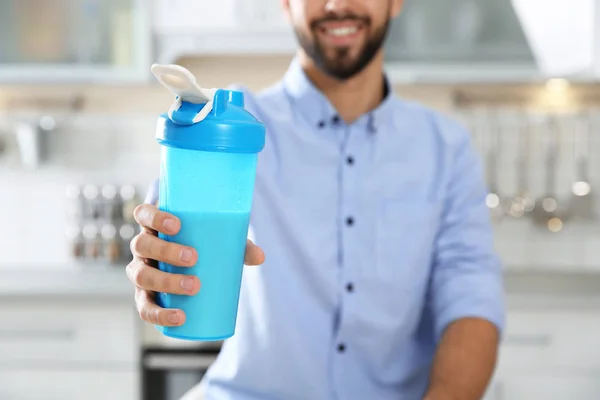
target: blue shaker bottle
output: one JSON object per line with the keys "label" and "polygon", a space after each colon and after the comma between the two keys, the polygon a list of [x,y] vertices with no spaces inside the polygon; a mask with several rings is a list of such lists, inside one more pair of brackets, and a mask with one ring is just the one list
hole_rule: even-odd
{"label": "blue shaker bottle", "polygon": [[168,113],[162,114],[158,120],[156,137],[161,146],[159,208],[176,216],[182,221],[180,233],[171,236],[159,234],[160,239],[196,248],[198,260],[194,267],[179,267],[160,262],[158,267],[165,272],[199,276],[201,288],[196,296],[158,293],[156,301],[161,307],[182,309],[186,315],[185,324],[175,327],[156,327],[166,336],[187,340],[205,341],[225,339],[234,336],[245,250],[253,195],[258,154],[265,146],[265,127],[244,108],[243,93],[219,89],[204,89],[198,86],[195,78],[188,70],[176,65],[154,65],[150,68],[158,80],[177,97]]}

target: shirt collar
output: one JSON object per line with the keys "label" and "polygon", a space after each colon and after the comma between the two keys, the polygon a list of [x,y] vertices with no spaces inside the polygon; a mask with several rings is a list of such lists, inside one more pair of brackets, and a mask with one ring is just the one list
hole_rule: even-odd
{"label": "shirt collar", "polygon": [[[334,126],[342,122],[341,121],[335,108],[323,93],[312,83],[303,70],[298,60],[294,58],[283,79],[283,84],[286,91],[293,100],[298,110],[306,119],[309,123],[317,128],[324,128],[328,126]],[[363,115],[356,120],[352,125],[364,125],[368,131],[374,134],[384,121],[391,108],[391,104],[394,96],[387,74],[385,77],[385,96],[383,101],[373,110]]]}

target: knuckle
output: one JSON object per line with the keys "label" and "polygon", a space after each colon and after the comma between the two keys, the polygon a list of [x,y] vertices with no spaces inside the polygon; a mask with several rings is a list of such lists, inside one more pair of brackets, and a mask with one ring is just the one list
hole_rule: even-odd
{"label": "knuckle", "polygon": [[148,309],[150,305],[147,295],[146,291],[140,289],[136,289],[136,293],[135,298],[136,307],[139,318],[147,322],[151,322],[150,319]]}
{"label": "knuckle", "polygon": [[144,233],[141,233],[137,235],[130,241],[130,249],[133,254],[138,254],[138,250],[140,249],[140,241],[143,234]]}
{"label": "knuckle", "polygon": [[143,269],[138,262],[135,267],[132,270],[132,275],[133,283],[140,287],[142,286],[144,278],[144,274]]}
{"label": "knuckle", "polygon": [[147,320],[146,318],[146,314],[143,308],[142,307],[138,307],[138,312],[139,318],[145,321]]}
{"label": "knuckle", "polygon": [[147,306],[144,310],[146,318],[146,321],[153,323],[153,316],[151,311]]}
{"label": "knuckle", "polygon": [[154,210],[149,212],[149,218],[150,224],[152,228],[158,230],[161,220],[161,214],[156,210]]}
{"label": "knuckle", "polygon": [[148,214],[148,204],[140,204],[134,209],[133,214],[135,220],[141,225],[145,225],[149,222],[147,218]]}
{"label": "knuckle", "polygon": [[152,273],[151,268],[144,263],[139,261],[134,269],[132,273],[132,277],[134,282],[138,287],[152,289],[153,287],[154,281]]}
{"label": "knuckle", "polygon": [[136,310],[139,312],[142,302],[140,297],[141,297],[140,295],[142,291],[137,287],[135,288],[134,301],[136,306]]}
{"label": "knuckle", "polygon": [[156,308],[149,312],[151,322],[154,324],[158,324],[159,322],[159,314],[160,310],[157,308]]}
{"label": "knuckle", "polygon": [[[136,259],[134,259],[134,260],[127,264],[125,271],[129,279],[133,282],[132,278],[133,272],[135,268]],[[137,289],[134,297],[137,301],[137,295],[138,297]]]}
{"label": "knuckle", "polygon": [[147,303],[143,301],[137,304],[137,310],[140,318],[141,319],[148,322],[148,314],[146,309],[147,305]]}
{"label": "knuckle", "polygon": [[139,217],[143,212],[143,210],[145,206],[145,204],[141,204],[137,206],[136,206],[133,212],[134,217],[135,217],[137,221]]}
{"label": "knuckle", "polygon": [[141,225],[148,228],[153,228],[156,218],[157,213],[157,209],[151,205],[147,204],[139,204],[134,210],[134,217],[137,222]]}
{"label": "knuckle", "polygon": [[138,282],[140,278],[139,275],[140,274],[139,269],[139,259],[135,259],[127,266],[126,273],[129,280],[134,286],[135,290],[134,299],[136,304],[140,304],[142,301],[140,290],[141,288]]}
{"label": "knuckle", "polygon": [[132,253],[139,255],[143,257],[150,257],[151,245],[150,247],[151,239],[151,235],[145,232],[142,232],[132,239],[130,245]]}

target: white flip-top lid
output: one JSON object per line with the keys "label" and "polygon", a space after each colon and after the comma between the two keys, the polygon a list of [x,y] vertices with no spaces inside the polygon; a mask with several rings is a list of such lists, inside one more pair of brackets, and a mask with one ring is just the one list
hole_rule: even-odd
{"label": "white flip-top lid", "polygon": [[192,123],[197,123],[201,121],[212,111],[213,105],[214,97],[218,89],[214,88],[208,89],[200,87],[197,82],[196,78],[190,71],[179,65],[169,65],[153,64],[150,69],[159,82],[170,91],[178,97],[171,107],[168,113],[169,118],[172,118],[172,114],[180,108],[183,101],[195,104],[207,103],[194,118]]}

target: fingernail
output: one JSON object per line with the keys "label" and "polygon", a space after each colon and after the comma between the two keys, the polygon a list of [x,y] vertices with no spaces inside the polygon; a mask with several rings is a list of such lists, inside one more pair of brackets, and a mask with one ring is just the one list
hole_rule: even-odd
{"label": "fingernail", "polygon": [[193,256],[193,252],[189,249],[184,249],[181,251],[180,260],[184,262],[188,262],[192,260]]}
{"label": "fingernail", "polygon": [[173,312],[169,314],[168,319],[170,323],[174,324],[178,324],[179,322],[179,317],[177,313],[178,312]]}
{"label": "fingernail", "polygon": [[168,218],[164,220],[163,225],[163,226],[166,231],[173,232],[176,230],[176,224],[175,220]]}
{"label": "fingernail", "polygon": [[190,277],[186,277],[181,280],[181,284],[180,282],[182,288],[189,291],[193,289],[194,285],[194,279]]}

